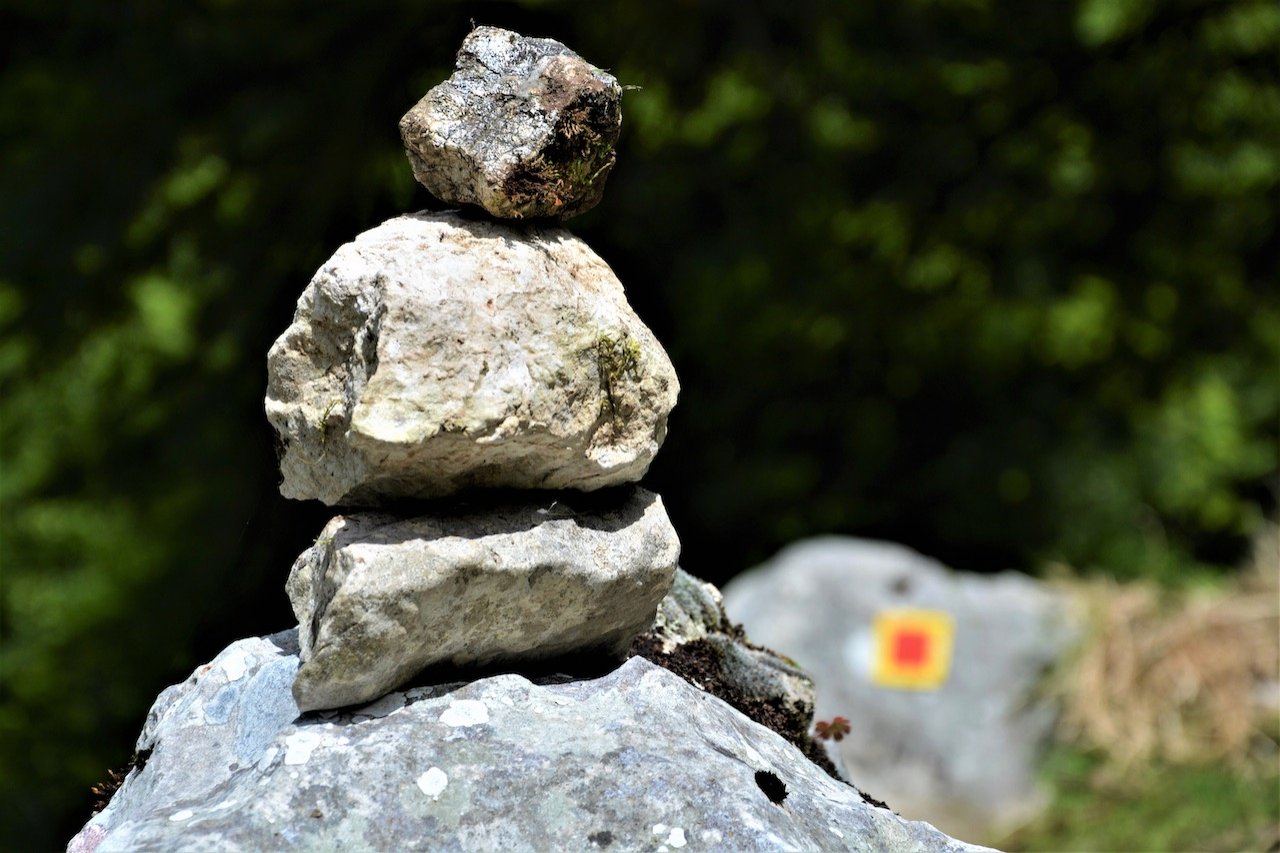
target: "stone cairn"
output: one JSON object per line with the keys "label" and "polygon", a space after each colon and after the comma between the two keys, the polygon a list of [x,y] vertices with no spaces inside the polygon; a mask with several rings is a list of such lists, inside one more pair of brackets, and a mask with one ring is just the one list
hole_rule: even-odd
{"label": "stone cairn", "polygon": [[621,657],[637,634],[649,628],[675,574],[680,544],[658,496],[637,486],[664,439],[679,383],[665,351],[632,310],[614,273],[585,243],[554,223],[597,205],[613,161],[621,120],[619,83],[557,42],[481,26],[464,39],[453,76],[433,89],[405,115],[399,126],[414,175],[438,199],[463,210],[400,216],[355,237],[322,266],[300,297],[294,320],[270,351],[266,414],[281,439],[282,494],[362,510],[335,517],[293,567],[286,587],[299,627],[301,663],[292,691],[303,712],[373,701],[431,667],[479,667],[592,654]]}
{"label": "stone cairn", "polygon": [[[393,218],[341,247],[304,289],[292,324],[270,349],[267,414],[281,439],[284,495],[362,509],[333,518],[294,565],[287,586],[299,631],[239,641],[156,698],[122,787],[67,845],[70,853],[183,849],[671,849],[693,844],[718,849],[972,850],[924,824],[909,824],[840,781],[824,747],[810,739],[814,685],[791,662],[754,644],[728,620],[718,590],[677,569],[679,543],[658,496],[637,486],[664,438],[679,386],[666,353],[634,314],[610,268],[581,241],[551,222],[590,208],[599,201],[620,127],[619,84],[556,42],[480,27],[465,38],[453,77],[431,90],[400,122],[416,178],[444,202],[470,209]],[[606,676],[582,679],[490,677],[479,669],[552,671],[566,658],[624,657],[635,656]]]}

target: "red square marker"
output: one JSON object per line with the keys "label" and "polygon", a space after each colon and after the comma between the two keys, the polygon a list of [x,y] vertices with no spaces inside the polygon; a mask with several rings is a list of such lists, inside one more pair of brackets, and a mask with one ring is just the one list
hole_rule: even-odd
{"label": "red square marker", "polygon": [[902,630],[894,635],[892,650],[892,658],[895,663],[902,666],[913,667],[920,667],[927,661],[928,655],[929,637],[925,632],[914,630]]}
{"label": "red square marker", "polygon": [[888,610],[877,613],[874,618],[875,657],[871,677],[871,682],[879,687],[914,690],[937,690],[945,684],[950,668],[955,627],[952,617],[947,612],[920,610]]}

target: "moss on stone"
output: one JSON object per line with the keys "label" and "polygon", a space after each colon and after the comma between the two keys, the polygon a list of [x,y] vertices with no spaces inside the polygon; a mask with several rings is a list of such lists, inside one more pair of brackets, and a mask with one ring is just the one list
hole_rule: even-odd
{"label": "moss on stone", "polygon": [[618,408],[616,392],[620,383],[627,378],[638,382],[640,375],[640,366],[641,349],[638,343],[624,332],[620,337],[616,338],[602,333],[596,341],[596,350],[600,380],[606,397],[601,404],[601,414],[609,413],[616,419],[618,415]]}

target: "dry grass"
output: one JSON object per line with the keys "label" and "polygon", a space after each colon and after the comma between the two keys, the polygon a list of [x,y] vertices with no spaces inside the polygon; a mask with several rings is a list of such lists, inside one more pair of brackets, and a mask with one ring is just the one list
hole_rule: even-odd
{"label": "dry grass", "polygon": [[1273,526],[1260,538],[1250,568],[1229,588],[1168,593],[1149,585],[1095,581],[1074,583],[1087,607],[1092,628],[1077,657],[1061,670],[1051,689],[1062,702],[1061,733],[1069,742],[1101,750],[1110,757],[1109,770],[1116,773],[1152,760],[1172,763],[1228,761],[1242,768],[1262,760],[1275,765],[1280,722],[1276,698],[1280,676],[1280,528]]}

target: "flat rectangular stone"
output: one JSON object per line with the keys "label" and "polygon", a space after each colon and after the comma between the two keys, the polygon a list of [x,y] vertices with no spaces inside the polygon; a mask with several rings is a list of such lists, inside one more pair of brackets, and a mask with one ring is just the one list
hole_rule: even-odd
{"label": "flat rectangular stone", "polygon": [[635,635],[651,626],[656,608],[671,587],[679,553],[679,542],[658,495],[631,487],[583,502],[581,511],[561,500],[489,507],[443,515],[401,518],[379,512],[334,517],[314,545],[295,562],[286,588],[300,625],[301,666],[292,691],[302,711],[366,703],[406,683],[424,668],[435,665],[466,666],[562,657],[594,651],[621,657]]}

